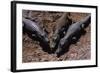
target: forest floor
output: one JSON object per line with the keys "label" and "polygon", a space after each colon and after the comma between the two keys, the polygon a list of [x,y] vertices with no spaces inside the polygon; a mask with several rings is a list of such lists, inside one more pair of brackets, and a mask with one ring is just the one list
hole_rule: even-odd
{"label": "forest floor", "polygon": [[[85,29],[86,31],[85,35],[82,35],[78,41],[74,44],[71,44],[69,48],[69,51],[64,53],[64,54],[59,57],[56,56],[56,54],[48,54],[47,52],[43,51],[42,47],[40,46],[38,41],[35,41],[30,38],[27,34],[23,34],[23,41],[22,56],[22,61],[23,63],[32,62],[38,62],[53,61],[58,61],[73,60],[82,60],[91,59],[91,27],[90,25]],[[38,23],[42,23],[45,27],[49,33],[48,38],[50,39],[48,40],[52,40],[49,38],[51,37],[53,33],[53,28],[54,30],[56,26],[55,22],[61,17],[63,13],[61,12],[53,12],[55,13],[49,12],[42,12],[34,11],[31,13],[31,17],[34,17],[37,21],[41,21]],[[80,19],[82,19],[88,15],[87,13],[72,13],[71,11],[70,16],[70,18],[75,22],[80,21]],[[40,25],[41,27],[43,26],[41,25]],[[27,14],[26,15],[27,17]]]}

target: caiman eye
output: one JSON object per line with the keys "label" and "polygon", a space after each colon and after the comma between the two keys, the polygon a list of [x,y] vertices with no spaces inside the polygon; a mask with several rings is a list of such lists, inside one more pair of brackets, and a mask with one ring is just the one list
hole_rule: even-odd
{"label": "caiman eye", "polygon": [[58,38],[55,36],[54,39],[55,40]]}
{"label": "caiman eye", "polygon": [[84,24],[83,25],[82,23],[81,28],[84,28]]}
{"label": "caiman eye", "polygon": [[60,46],[61,44],[61,46],[64,45],[64,40],[61,40]]}

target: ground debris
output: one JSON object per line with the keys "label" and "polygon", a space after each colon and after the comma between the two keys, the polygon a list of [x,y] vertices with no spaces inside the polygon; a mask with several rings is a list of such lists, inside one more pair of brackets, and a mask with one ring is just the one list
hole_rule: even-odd
{"label": "ground debris", "polygon": [[[90,32],[91,34],[90,29],[91,31],[90,27],[90,25],[86,30],[87,33],[81,37],[77,43],[70,45],[69,50],[69,51],[62,55],[63,56],[58,57],[54,54],[49,54],[46,52],[44,52],[39,44],[39,42],[31,39],[27,34],[23,34],[23,42],[22,61],[23,63],[32,62],[40,62],[53,61],[57,61],[72,60],[78,60],[91,59],[91,47],[90,43],[91,39],[89,38],[91,37],[90,34],[91,36]],[[46,29],[48,32],[48,37],[50,41],[52,36],[54,30],[55,30],[56,25],[54,23],[60,18],[63,13],[61,12],[50,12],[36,11],[32,11],[31,16],[32,17],[36,19],[38,20],[36,21],[39,21],[41,27],[47,28]],[[84,13],[71,13],[70,16],[71,19],[72,17],[73,22],[79,21],[80,19],[85,17],[88,14]],[[25,14],[25,11],[26,11],[26,15],[22,15],[24,16],[27,17],[25,16],[29,16],[28,13],[29,11],[25,10],[23,10]]]}

